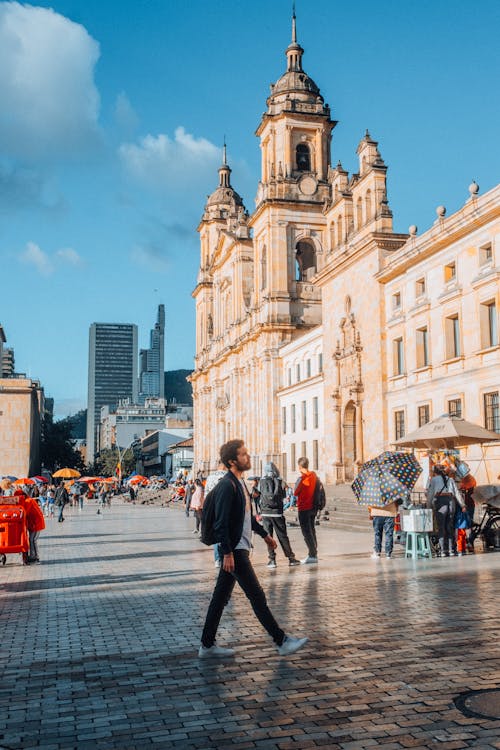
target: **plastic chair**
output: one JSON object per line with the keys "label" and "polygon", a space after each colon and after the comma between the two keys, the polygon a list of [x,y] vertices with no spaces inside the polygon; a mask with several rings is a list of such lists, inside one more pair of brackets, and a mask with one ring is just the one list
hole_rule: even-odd
{"label": "plastic chair", "polygon": [[417,559],[426,557],[431,558],[432,556],[428,532],[406,532],[406,539],[405,558]]}

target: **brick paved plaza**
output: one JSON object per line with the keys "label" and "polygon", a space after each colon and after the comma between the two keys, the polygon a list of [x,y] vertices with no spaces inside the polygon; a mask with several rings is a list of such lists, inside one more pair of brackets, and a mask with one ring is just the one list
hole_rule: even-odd
{"label": "brick paved plaza", "polygon": [[[500,748],[500,721],[464,717],[452,700],[463,691],[500,687],[498,577],[500,554],[480,554],[464,558],[414,562],[398,557],[392,561],[368,559],[372,536],[319,529],[320,566],[289,569],[280,552],[276,571],[266,569],[265,545],[257,538],[254,563],[277,619],[290,633],[310,636],[310,645],[290,658],[280,658],[238,589],[222,620],[218,643],[237,647],[236,657],[226,662],[200,662],[196,656],[202,624],[216,573],[210,549],[202,547],[181,509],[116,505],[99,517],[92,505],[80,512],[68,508],[65,524],[49,521],[41,537],[42,564],[22,567],[14,555],[0,571],[1,594],[0,613],[2,678],[0,684],[0,748],[8,750],[90,748],[256,748],[382,748],[389,750],[404,748]],[[291,530],[297,556],[306,552],[297,529]]]}

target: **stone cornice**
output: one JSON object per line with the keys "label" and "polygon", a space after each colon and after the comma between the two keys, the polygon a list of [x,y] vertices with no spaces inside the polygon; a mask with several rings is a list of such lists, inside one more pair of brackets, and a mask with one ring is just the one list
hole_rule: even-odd
{"label": "stone cornice", "polygon": [[446,219],[439,220],[427,231],[419,237],[409,238],[404,247],[399,250],[393,257],[387,258],[385,266],[377,273],[376,278],[383,283],[390,281],[416,264],[484,226],[494,219],[500,217],[500,184],[480,197],[469,199],[461,209]]}

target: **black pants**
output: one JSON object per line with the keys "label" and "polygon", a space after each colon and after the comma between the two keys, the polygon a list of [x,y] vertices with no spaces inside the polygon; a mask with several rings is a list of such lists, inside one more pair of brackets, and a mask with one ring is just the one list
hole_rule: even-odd
{"label": "black pants", "polygon": [[442,555],[448,555],[457,551],[457,546],[455,537],[454,520],[456,509],[456,500],[453,495],[444,494],[435,496],[433,505],[438,526],[438,533],[440,549]]}
{"label": "black pants", "polygon": [[[273,537],[274,530],[276,530],[276,535],[286,557],[290,559],[295,559],[295,556],[292,550],[287,532],[285,517],[281,516],[272,517],[263,515],[261,523],[270,536]],[[268,548],[269,560],[274,561],[276,558],[275,550]]]}
{"label": "black pants", "polygon": [[201,510],[196,509],[194,512],[195,519],[196,525],[195,527],[196,531],[199,531],[201,522],[202,514],[202,510],[200,509]]}
{"label": "black pants", "polygon": [[317,543],[315,525],[316,510],[308,510],[298,511],[298,516],[299,522],[304,539],[308,549],[308,555],[311,557],[317,557]]}
{"label": "black pants", "polygon": [[229,602],[235,584],[237,581],[250,602],[255,614],[260,622],[278,646],[282,644],[285,633],[277,624],[267,604],[265,593],[260,585],[249,558],[249,552],[245,550],[234,550],[234,556],[235,568],[232,574],[225,571],[221,567],[206,617],[201,640],[203,646],[210,648],[215,642],[217,631],[224,608]]}

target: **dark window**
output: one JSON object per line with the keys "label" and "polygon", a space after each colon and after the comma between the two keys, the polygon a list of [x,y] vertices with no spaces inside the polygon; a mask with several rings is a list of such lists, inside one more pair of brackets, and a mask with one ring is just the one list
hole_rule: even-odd
{"label": "dark window", "polygon": [[307,241],[299,241],[296,247],[297,276],[296,281],[303,281],[307,280],[307,272],[311,267],[316,272],[316,252],[313,244]]}
{"label": "dark window", "polygon": [[296,153],[297,171],[310,171],[311,167],[310,152],[308,145],[303,143],[299,143],[296,148]]}
{"label": "dark window", "polygon": [[405,433],[405,415],[403,410],[394,412],[395,426],[395,439],[397,440],[400,438],[404,437]]}
{"label": "dark window", "polygon": [[462,418],[462,403],[460,398],[456,399],[448,400],[448,412],[450,416],[453,416],[458,418]]}
{"label": "dark window", "polygon": [[500,412],[499,391],[485,394],[484,395],[485,425],[486,429],[495,432],[500,433]]}
{"label": "dark window", "polygon": [[429,403],[418,407],[418,426],[421,427],[426,424],[430,421],[430,410]]}

